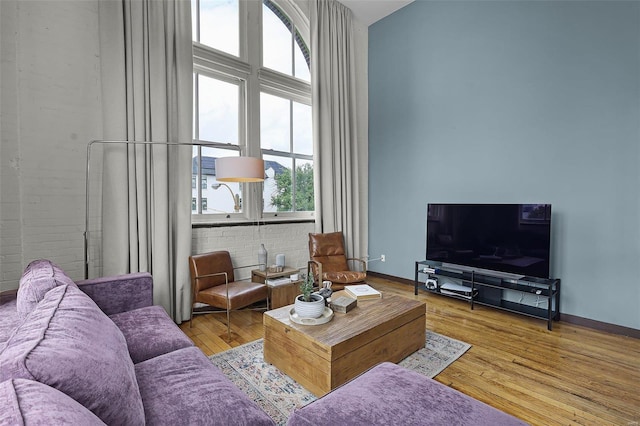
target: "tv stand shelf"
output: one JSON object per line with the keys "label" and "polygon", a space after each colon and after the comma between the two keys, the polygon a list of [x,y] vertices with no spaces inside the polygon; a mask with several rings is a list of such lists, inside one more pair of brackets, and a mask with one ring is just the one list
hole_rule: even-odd
{"label": "tv stand shelf", "polygon": [[[474,270],[458,269],[454,266],[443,266],[441,262],[426,260],[415,262],[415,272],[414,291],[417,296],[419,290],[439,294],[468,301],[472,310],[475,304],[493,307],[499,309],[532,317],[547,320],[547,329],[552,330],[552,321],[560,319],[560,279],[546,279],[534,277],[513,278],[501,276],[498,272],[494,274],[485,270],[478,272]],[[447,281],[447,277],[468,288],[468,294],[456,294],[441,288],[443,281]],[[438,281],[435,286],[427,287],[426,283],[427,279],[434,279]],[[522,303],[527,295],[536,299],[532,304]],[[507,300],[509,293],[519,296],[519,301]],[[539,308],[540,304],[547,305]]]}

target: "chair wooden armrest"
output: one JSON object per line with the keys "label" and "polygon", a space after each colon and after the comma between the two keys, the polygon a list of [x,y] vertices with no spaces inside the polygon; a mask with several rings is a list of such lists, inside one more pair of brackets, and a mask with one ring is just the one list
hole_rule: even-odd
{"label": "chair wooden armrest", "polygon": [[347,258],[347,261],[350,261],[359,262],[361,266],[361,272],[365,272],[366,270],[366,262],[364,259],[360,258]]}

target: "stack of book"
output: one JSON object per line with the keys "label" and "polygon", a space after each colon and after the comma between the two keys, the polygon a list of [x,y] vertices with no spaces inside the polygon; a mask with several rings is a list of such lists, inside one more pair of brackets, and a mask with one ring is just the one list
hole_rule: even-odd
{"label": "stack of book", "polygon": [[364,300],[377,299],[382,297],[381,293],[370,286],[366,284],[360,284],[362,285],[345,286],[345,290],[348,295],[358,300]]}

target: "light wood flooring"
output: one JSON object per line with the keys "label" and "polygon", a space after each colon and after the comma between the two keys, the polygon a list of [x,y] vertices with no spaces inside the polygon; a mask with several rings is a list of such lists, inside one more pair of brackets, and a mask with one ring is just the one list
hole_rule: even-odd
{"label": "light wood flooring", "polygon": [[[425,301],[427,306],[426,329],[472,344],[471,349],[437,376],[436,380],[534,425],[568,425],[572,424],[640,426],[640,339],[616,335],[562,322],[554,322],[553,331],[547,331],[546,322],[477,305],[472,312],[467,302],[422,292],[417,296],[413,296],[413,286],[374,277],[367,281],[378,290]],[[194,317],[192,329],[187,321],[180,327],[207,356],[263,337],[262,312],[245,310],[231,313],[232,341],[227,343],[226,314],[205,314]],[[414,398],[428,398],[428,395],[413,395]]]}

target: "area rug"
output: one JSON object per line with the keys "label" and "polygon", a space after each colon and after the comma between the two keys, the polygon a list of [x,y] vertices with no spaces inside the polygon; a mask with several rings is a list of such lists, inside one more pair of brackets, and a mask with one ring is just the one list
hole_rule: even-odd
{"label": "area rug", "polygon": [[[219,368],[244,392],[253,400],[279,425],[284,425],[292,411],[313,401],[317,398],[291,378],[263,360],[263,338],[215,355],[210,356],[211,361]],[[426,343],[425,348],[419,350],[401,361],[399,365],[433,378],[467,351],[472,345],[426,330]]]}

